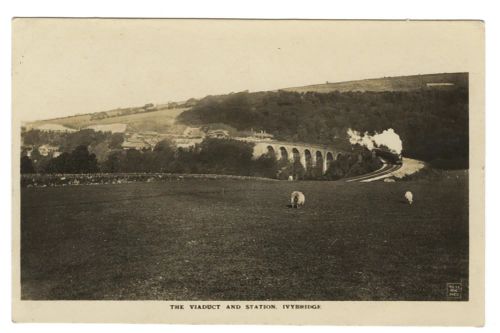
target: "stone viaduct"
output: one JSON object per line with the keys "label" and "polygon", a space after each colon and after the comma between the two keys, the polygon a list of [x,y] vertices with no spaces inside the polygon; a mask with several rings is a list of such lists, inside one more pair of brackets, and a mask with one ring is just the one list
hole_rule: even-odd
{"label": "stone viaduct", "polygon": [[331,162],[337,159],[343,152],[343,151],[335,149],[329,146],[312,144],[275,141],[266,140],[258,141],[251,141],[255,144],[253,154],[254,158],[258,158],[264,154],[270,153],[275,155],[277,160],[285,159],[293,163],[299,161],[306,170],[322,165],[323,174],[325,173]]}

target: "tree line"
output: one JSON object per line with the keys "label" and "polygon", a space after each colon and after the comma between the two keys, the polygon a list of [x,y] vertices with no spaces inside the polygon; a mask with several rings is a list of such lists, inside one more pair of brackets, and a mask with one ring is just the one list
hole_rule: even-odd
{"label": "tree line", "polygon": [[84,145],[93,149],[98,146],[104,144],[111,149],[119,149],[124,140],[124,134],[99,131],[95,131],[92,129],[84,129],[74,132],[65,132],[43,131],[34,129],[21,132],[22,141],[25,146],[39,146],[45,144],[47,144],[58,147],[61,152],[71,152],[78,146]]}
{"label": "tree line", "polygon": [[253,158],[253,148],[254,144],[231,139],[206,139],[199,144],[190,148],[176,148],[169,140],[163,140],[156,145],[153,150],[126,150],[118,149],[110,151],[105,160],[99,161],[94,153],[91,153],[86,145],[77,146],[71,153],[65,152],[56,157],[49,157],[34,159],[25,155],[21,157],[21,173],[46,173],[53,174],[76,173],[158,173],[217,174],[264,177],[279,179],[287,179],[291,176],[295,179],[311,179],[334,180],[373,171],[380,166],[380,162],[366,149],[359,147],[351,153],[347,153],[331,163],[327,171],[323,173],[322,164],[318,163],[316,167],[305,168],[299,161],[277,160],[275,154],[270,152],[257,158]]}

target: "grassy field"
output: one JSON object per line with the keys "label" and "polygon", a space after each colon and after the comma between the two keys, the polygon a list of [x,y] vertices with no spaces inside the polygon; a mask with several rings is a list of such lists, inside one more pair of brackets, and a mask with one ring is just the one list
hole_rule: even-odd
{"label": "grassy field", "polygon": [[[271,182],[232,180],[193,180],[129,184],[22,189],[22,233],[21,266],[23,299],[55,299],[204,300],[446,300],[446,282],[462,282],[464,289],[463,301],[468,298],[468,214],[467,179],[451,177],[440,181],[412,181],[392,183],[298,182]],[[306,196],[306,205],[301,209],[287,208],[291,190],[302,190]],[[414,192],[415,203],[411,206],[403,202],[403,193],[408,189]]]}

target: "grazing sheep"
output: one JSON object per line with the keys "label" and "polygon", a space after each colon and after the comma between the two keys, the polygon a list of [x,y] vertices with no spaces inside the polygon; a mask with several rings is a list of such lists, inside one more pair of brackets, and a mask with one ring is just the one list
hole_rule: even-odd
{"label": "grazing sheep", "polygon": [[406,199],[410,205],[412,204],[413,200],[413,193],[410,191],[406,191],[405,196]]}
{"label": "grazing sheep", "polygon": [[292,208],[297,208],[304,205],[305,203],[305,195],[301,192],[297,191],[293,191],[291,195],[291,204]]}
{"label": "grazing sheep", "polygon": [[288,180],[289,181],[293,181],[294,180],[292,175],[289,175]]}

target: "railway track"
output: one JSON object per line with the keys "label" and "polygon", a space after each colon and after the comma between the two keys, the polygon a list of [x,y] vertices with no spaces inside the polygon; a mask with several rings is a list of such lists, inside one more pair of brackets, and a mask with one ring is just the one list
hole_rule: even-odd
{"label": "railway track", "polygon": [[357,182],[369,181],[373,179],[373,178],[377,178],[391,173],[401,168],[401,165],[394,164],[390,164],[386,162],[384,162],[383,166],[377,170],[366,174],[345,179],[346,182],[352,182],[359,181]]}

